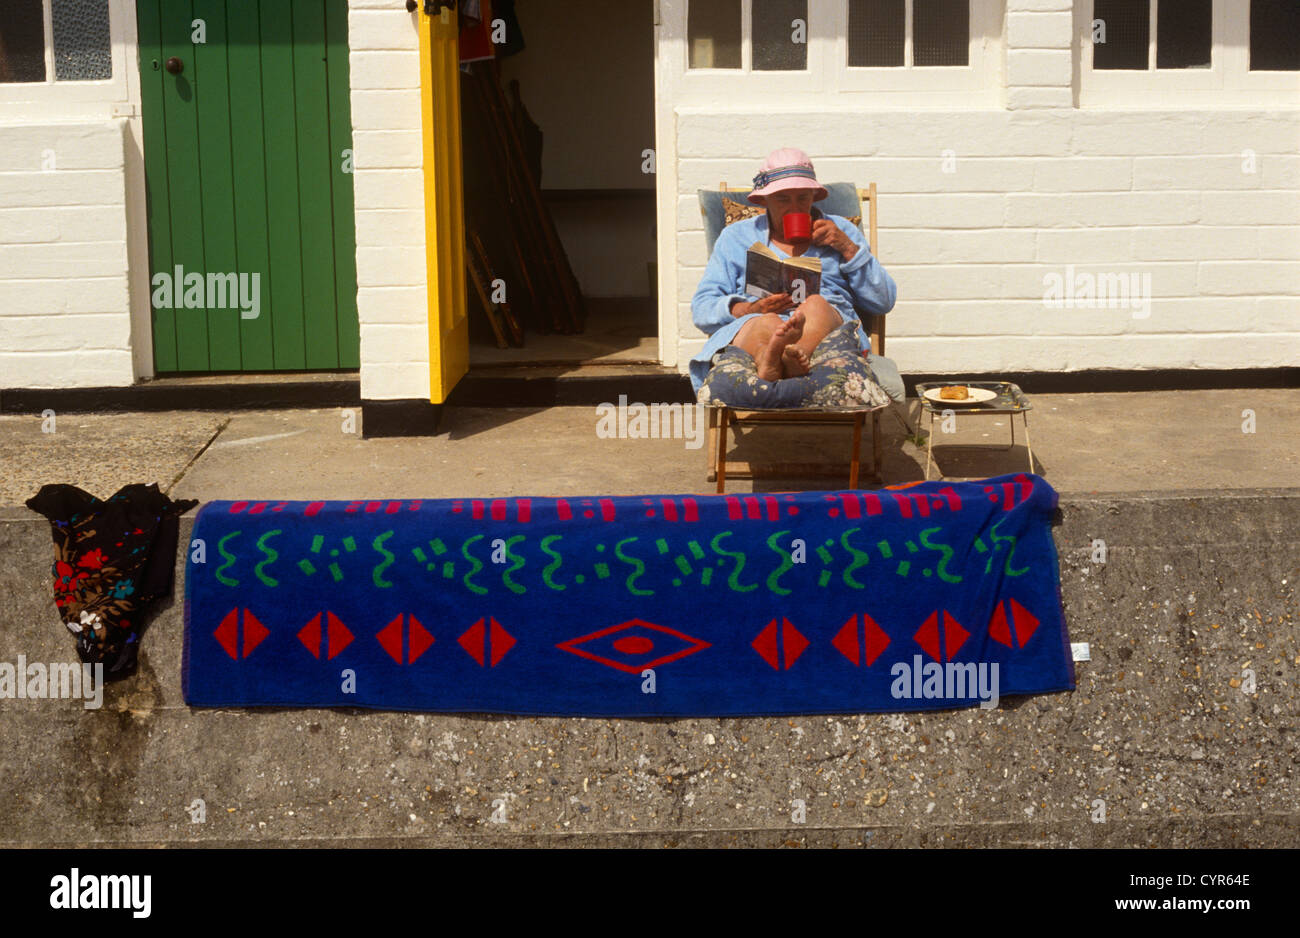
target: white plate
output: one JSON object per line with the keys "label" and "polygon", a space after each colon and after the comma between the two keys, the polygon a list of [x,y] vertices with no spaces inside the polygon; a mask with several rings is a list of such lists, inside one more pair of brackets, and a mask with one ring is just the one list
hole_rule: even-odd
{"label": "white plate", "polygon": [[[995,399],[998,395],[994,390],[972,387],[967,387],[969,397],[964,400],[954,400],[944,399],[940,397],[941,388],[936,388],[927,389],[924,393],[924,397],[936,405],[965,405],[982,403]],[[945,385],[950,386],[961,386],[959,385]]]}

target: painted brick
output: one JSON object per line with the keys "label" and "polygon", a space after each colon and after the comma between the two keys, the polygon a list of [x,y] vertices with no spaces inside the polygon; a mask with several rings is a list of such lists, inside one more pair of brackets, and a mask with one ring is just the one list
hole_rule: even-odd
{"label": "painted brick", "polygon": [[367,324],[422,324],[427,330],[428,307],[426,287],[422,284],[407,286],[371,287],[361,288],[358,292],[358,303],[360,310],[360,322]]}
{"label": "painted brick", "polygon": [[1209,225],[1295,225],[1300,222],[1300,191],[1261,191],[1230,193],[1207,192],[1202,195],[1202,223]]}
{"label": "painted brick", "polygon": [[1300,295],[1300,261],[1207,261],[1198,265],[1198,285],[1201,292],[1208,294],[1244,295],[1276,294],[1281,295]]}
{"label": "painted brick", "polygon": [[359,210],[380,209],[423,209],[423,173],[418,170],[373,170],[356,173],[354,177],[355,204]]}
{"label": "painted brick", "polygon": [[431,386],[428,363],[404,363],[374,362],[363,342],[362,347],[362,364],[360,370],[360,380],[363,400],[419,399],[428,400]]}
{"label": "painted brick", "polygon": [[1024,50],[1012,49],[1006,53],[1006,81],[1008,86],[1069,86],[1072,78],[1072,66],[1071,55],[1068,50]]}
{"label": "painted brick", "polygon": [[1199,155],[1180,157],[1138,157],[1133,160],[1133,188],[1150,190],[1167,189],[1195,189],[1218,190],[1256,189],[1261,188],[1261,173],[1243,173],[1241,158],[1234,156],[1220,157]]}
{"label": "painted brick", "polygon": [[1074,96],[1072,90],[1067,87],[1046,86],[1042,87],[1017,86],[1008,88],[1006,92],[1006,105],[1009,110],[1023,110],[1049,108],[1074,108]]}
{"label": "painted brick", "polygon": [[405,363],[427,363],[428,357],[428,332],[427,323],[415,324],[380,324],[366,323],[361,326],[361,341],[365,345],[368,361],[387,361],[394,364]]}
{"label": "painted brick", "polygon": [[0,317],[8,315],[28,315],[117,312],[125,315],[128,308],[128,290],[125,278],[113,277],[104,279],[0,280]]}
{"label": "painted brick", "polygon": [[[1036,244],[1035,260],[1043,263],[1064,264],[1123,262],[1135,260],[1133,229],[1100,229],[1078,228],[1074,229],[1046,229],[1033,232]],[[1181,259],[1183,255],[1178,253],[1173,259]]]}
{"label": "painted brick", "polygon": [[125,350],[90,350],[71,351],[0,352],[0,373],[3,377],[3,386],[9,388],[75,388],[129,386],[134,382],[131,353]]}
{"label": "painted brick", "polygon": [[1170,227],[1155,229],[1135,229],[1133,242],[1135,257],[1141,260],[1174,260],[1210,258],[1221,259],[1255,259],[1259,257],[1261,239],[1259,229],[1252,227],[1215,227],[1198,225],[1183,227]]}
{"label": "painted brick", "polygon": [[358,247],[357,254],[358,287],[416,285],[425,283],[427,278],[425,254],[425,247]]}
{"label": "painted brick", "polygon": [[421,100],[418,90],[358,90],[351,97],[353,126],[355,130],[409,130],[421,127]]}
{"label": "painted brick", "polygon": [[415,16],[406,14],[399,3],[389,3],[382,7],[367,8],[352,2],[348,20],[349,44],[351,51],[384,50],[419,50],[419,39]]}
{"label": "painted brick", "polygon": [[352,90],[398,89],[420,89],[419,51],[378,51],[356,50],[349,55],[349,85]]}
{"label": "painted brick", "polygon": [[10,316],[0,317],[0,348],[33,352],[40,351],[60,351],[75,352],[88,349],[124,349],[130,346],[130,326],[128,317],[112,313],[92,315],[74,315]]}
{"label": "painted brick", "polygon": [[358,209],[355,214],[356,236],[358,246],[415,246],[423,250],[425,241],[424,212],[420,209]]}
{"label": "painted brick", "polygon": [[1035,159],[1032,164],[1032,187],[1035,191],[1064,193],[1087,191],[1122,191],[1134,188],[1133,181],[1132,161],[1121,156],[1100,158]]}
{"label": "painted brick", "polygon": [[353,134],[354,167],[357,172],[370,169],[421,169],[423,160],[422,139],[420,130],[404,130],[400,131],[358,131]]}
{"label": "painted brick", "polygon": [[1098,193],[1055,195],[1031,193],[1011,193],[1005,196],[1005,224],[1012,227],[1034,227],[1049,228],[1192,224],[1201,220],[1201,207],[1199,193],[1153,193]]}
{"label": "painted brick", "polygon": [[1014,49],[1069,49],[1072,41],[1072,15],[1069,11],[1055,12],[1029,12],[1011,11],[1007,13],[1005,34],[1008,46]]}
{"label": "painted brick", "polygon": [[0,244],[0,279],[55,278],[87,278],[120,276],[125,279],[128,267],[125,242],[100,242],[87,244],[71,243],[41,244]]}

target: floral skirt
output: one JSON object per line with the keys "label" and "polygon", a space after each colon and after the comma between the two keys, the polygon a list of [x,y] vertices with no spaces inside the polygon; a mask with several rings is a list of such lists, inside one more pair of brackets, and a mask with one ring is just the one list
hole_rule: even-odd
{"label": "floral skirt", "polygon": [[699,403],[719,403],[738,408],[761,409],[821,407],[829,408],[877,407],[887,405],[890,399],[877,381],[857,342],[858,323],[848,321],[827,335],[813,351],[810,374],[768,382],[758,377],[756,364],[749,352],[730,344],[715,355],[714,362],[697,395]]}

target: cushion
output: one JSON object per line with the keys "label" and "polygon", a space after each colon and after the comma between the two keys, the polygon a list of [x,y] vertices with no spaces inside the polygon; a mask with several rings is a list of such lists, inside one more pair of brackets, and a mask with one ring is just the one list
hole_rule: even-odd
{"label": "cushion", "polygon": [[891,397],[881,386],[857,343],[857,322],[848,322],[833,331],[814,350],[809,375],[770,382],[758,378],[754,358],[736,345],[729,345],[715,355],[713,364],[698,393],[699,403],[717,403],[744,409],[822,408],[827,409],[876,408],[888,405]]}

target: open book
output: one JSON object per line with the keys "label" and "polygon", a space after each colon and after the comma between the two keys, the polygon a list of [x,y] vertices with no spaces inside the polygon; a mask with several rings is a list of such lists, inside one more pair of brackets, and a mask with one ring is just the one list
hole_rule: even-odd
{"label": "open book", "polygon": [[[789,293],[799,303],[804,298],[819,293],[821,274],[820,258],[804,256],[794,257],[782,260],[768,246],[756,241],[748,250],[745,277],[745,293],[759,298],[782,293]],[[797,287],[802,281],[802,288]]]}

